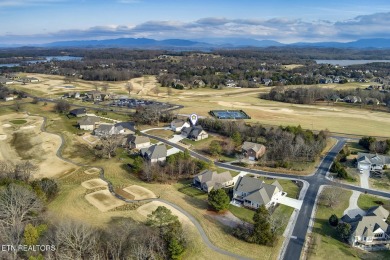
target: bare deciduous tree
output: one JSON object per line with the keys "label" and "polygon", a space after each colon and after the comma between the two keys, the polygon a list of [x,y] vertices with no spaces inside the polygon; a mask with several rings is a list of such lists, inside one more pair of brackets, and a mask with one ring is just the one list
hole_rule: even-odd
{"label": "bare deciduous tree", "polygon": [[341,188],[337,188],[334,187],[330,188],[326,188],[321,192],[320,199],[320,203],[322,203],[322,204],[332,208],[336,206],[339,202],[339,199],[343,191]]}
{"label": "bare deciduous tree", "polygon": [[58,224],[54,230],[53,229],[48,239],[50,244],[56,245],[58,249],[55,253],[58,259],[97,259],[101,258],[100,253],[101,255],[99,244],[99,233],[93,228],[83,223],[79,223],[74,221],[65,221]]}
{"label": "bare deciduous tree", "polygon": [[27,182],[33,174],[37,172],[39,168],[39,167],[35,165],[29,161],[24,161],[17,164],[16,163],[15,170],[15,179],[20,180]]}
{"label": "bare deciduous tree", "polygon": [[107,92],[109,88],[109,85],[108,84],[104,84],[101,88],[101,89],[103,92]]}
{"label": "bare deciduous tree", "polygon": [[129,94],[130,95],[134,88],[132,83],[131,82],[127,82],[129,83],[126,83],[125,87]]}
{"label": "bare deciduous tree", "polygon": [[100,139],[101,141],[102,147],[103,149],[103,153],[110,159],[111,157],[122,141],[123,137],[120,135],[113,135],[109,136],[105,136]]}
{"label": "bare deciduous tree", "polygon": [[[14,184],[10,184],[5,188],[0,190],[0,237],[4,244],[16,245],[20,244],[22,240],[24,227],[28,222],[33,220],[37,217],[36,213],[41,211],[42,207],[42,203],[35,193],[22,186]],[[13,260],[17,258],[17,251],[15,251],[12,256]]]}

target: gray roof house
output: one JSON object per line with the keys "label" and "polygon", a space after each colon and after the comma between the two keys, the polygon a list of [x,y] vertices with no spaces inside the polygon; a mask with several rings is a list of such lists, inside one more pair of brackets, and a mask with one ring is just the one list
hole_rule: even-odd
{"label": "gray roof house", "polygon": [[266,149],[264,145],[256,143],[250,142],[244,142],[242,146],[242,154],[250,160],[254,160],[258,159],[265,154]]}
{"label": "gray roof house", "polygon": [[385,165],[390,168],[390,157],[382,155],[365,153],[358,153],[357,160],[357,166],[359,170],[381,170],[383,169]]}
{"label": "gray roof house", "polygon": [[128,135],[125,146],[127,146],[132,149],[137,149],[146,148],[150,146],[151,145],[149,137],[136,135]]}
{"label": "gray roof house", "polygon": [[228,187],[234,185],[234,180],[229,171],[218,173],[215,171],[207,170],[201,171],[198,175],[193,178],[193,185],[201,189],[206,192],[210,192],[212,189],[216,189]]}
{"label": "gray roof house", "polygon": [[91,131],[95,129],[96,124],[100,122],[100,118],[95,116],[86,116],[82,118],[78,121],[79,128],[83,130],[91,130]]}
{"label": "gray roof house", "polygon": [[185,127],[182,129],[181,134],[185,136],[189,139],[196,141],[202,140],[208,138],[208,134],[207,132],[203,130],[203,128],[199,125],[200,126]]}
{"label": "gray roof house", "polygon": [[79,109],[74,109],[70,111],[69,110],[69,114],[74,116],[77,117],[81,117],[86,116],[86,114],[87,112],[85,108],[77,108]]}
{"label": "gray roof house", "polygon": [[358,216],[350,221],[344,220],[352,226],[351,235],[349,241],[352,246],[367,250],[389,249],[390,241],[390,226],[385,222],[389,215],[389,212],[381,206],[376,206],[367,210],[366,215],[364,216]]}
{"label": "gray roof house", "polygon": [[152,163],[159,162],[164,162],[166,159],[167,153],[167,149],[165,145],[153,145],[147,148],[142,148],[140,151],[141,156]]}
{"label": "gray roof house", "polygon": [[135,124],[134,122],[119,122],[121,123],[117,123],[116,122],[115,127],[119,127],[119,126],[123,128],[124,129],[124,133],[127,134],[134,134],[136,129]]}
{"label": "gray roof house", "polygon": [[100,124],[94,131],[94,135],[99,136],[107,136],[124,133],[124,128],[121,126],[116,126],[112,124]]}
{"label": "gray roof house", "polygon": [[175,132],[181,132],[181,130],[185,127],[190,127],[190,124],[185,120],[179,119],[175,119],[171,122],[170,126],[171,130]]}
{"label": "gray roof house", "polygon": [[236,202],[242,203],[244,206],[257,209],[262,205],[265,205],[268,209],[273,203],[272,199],[274,199],[281,195],[283,190],[281,186],[278,181],[275,181],[271,184],[267,184],[262,180],[247,176],[239,177],[239,178],[234,187],[233,192],[233,200]]}

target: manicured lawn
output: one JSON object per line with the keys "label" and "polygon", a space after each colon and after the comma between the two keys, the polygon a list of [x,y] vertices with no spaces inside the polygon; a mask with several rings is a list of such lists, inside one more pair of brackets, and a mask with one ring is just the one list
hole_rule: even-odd
{"label": "manicured lawn", "polygon": [[386,209],[390,210],[390,200],[386,200],[386,199],[371,195],[365,194],[361,194],[359,197],[358,201],[358,205],[361,209],[366,210],[374,206],[383,205]]}
{"label": "manicured lawn", "polygon": [[[319,259],[317,260],[327,259],[389,259],[389,252],[371,252],[371,253],[356,249],[338,239],[337,231],[329,225],[328,220],[332,214],[336,214],[339,218],[342,217],[344,211],[348,206],[350,197],[352,192],[344,189],[339,199],[339,204],[333,208],[325,206],[320,203],[318,204],[312,236],[310,237],[315,238],[316,243],[308,248],[310,253],[308,259]],[[327,187],[324,189],[335,189],[333,188]],[[366,204],[368,199],[363,199]],[[363,194],[359,198],[360,201]]]}
{"label": "manicured lawn", "polygon": [[145,133],[152,135],[153,135],[164,138],[168,139],[172,137],[173,137],[174,133],[173,132],[169,130],[159,129],[155,129],[153,130],[148,131]]}
{"label": "manicured lawn", "polygon": [[25,124],[27,121],[23,119],[17,119],[13,120],[10,120],[10,122],[17,125],[21,124]]}
{"label": "manicured lawn", "polygon": [[290,180],[277,179],[261,177],[257,177],[260,179],[264,180],[265,183],[270,184],[277,180],[282,187],[284,192],[287,192],[287,196],[291,198],[298,198],[300,190],[300,189],[296,183]]}
{"label": "manicured lawn", "polygon": [[192,179],[188,179],[190,180],[180,180],[176,183],[174,185],[175,188],[179,191],[189,196],[203,200],[207,200],[208,195],[207,193],[195,188],[191,185],[192,183]]}
{"label": "manicured lawn", "polygon": [[254,223],[253,221],[253,217],[255,213],[255,211],[242,207],[238,207],[230,204],[229,207],[229,211],[238,218],[246,222],[250,223]]}

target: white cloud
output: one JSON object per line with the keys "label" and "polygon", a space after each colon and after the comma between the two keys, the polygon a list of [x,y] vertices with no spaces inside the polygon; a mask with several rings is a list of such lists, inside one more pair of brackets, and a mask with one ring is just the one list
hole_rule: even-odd
{"label": "white cloud", "polygon": [[65,40],[98,39],[103,39],[123,37],[145,37],[157,39],[182,38],[183,39],[195,39],[215,37],[235,37],[276,40],[287,43],[291,42],[302,41],[314,42],[319,41],[348,41],[363,38],[372,38],[377,37],[386,38],[390,38],[390,13],[377,13],[377,14],[358,16],[349,20],[334,22],[324,20],[310,21],[306,21],[299,19],[276,18],[268,19],[230,19],[222,17],[209,17],[190,22],[176,21],[149,21],[135,25],[121,25],[97,26],[84,30],[63,30],[46,34],[26,36],[20,35],[6,35],[0,38],[0,42],[8,41],[21,41],[25,39],[36,39],[40,38],[42,42]]}

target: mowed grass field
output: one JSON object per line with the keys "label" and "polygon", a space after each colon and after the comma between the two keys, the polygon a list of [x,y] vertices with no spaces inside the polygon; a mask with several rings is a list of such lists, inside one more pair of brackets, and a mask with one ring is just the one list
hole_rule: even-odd
{"label": "mowed grass field", "polygon": [[[366,135],[390,137],[390,113],[352,107],[339,106],[331,104],[311,105],[290,104],[259,99],[259,94],[270,91],[270,87],[263,87],[255,89],[240,89],[226,88],[219,90],[207,88],[180,90],[173,89],[169,95],[166,88],[161,87],[155,76],[146,76],[130,80],[134,88],[130,95],[137,98],[154,99],[184,106],[184,108],[174,111],[174,113],[188,114],[195,113],[202,116],[209,116],[208,111],[218,109],[243,109],[252,119],[244,121],[273,125],[296,125],[300,124],[303,128],[317,130],[329,129],[331,132],[358,135]],[[48,96],[55,97],[62,93],[68,92],[94,90],[97,85],[99,90],[102,85],[109,84],[108,92],[128,94],[125,87],[127,82],[91,82],[78,79],[71,83],[64,83],[64,77],[38,74],[28,74],[40,79],[42,82],[24,85],[13,85],[13,87]],[[326,88],[343,89],[362,88],[367,87],[371,83],[349,83],[345,84],[327,84],[317,86]],[[71,89],[63,88],[69,84],[75,87]]]}

